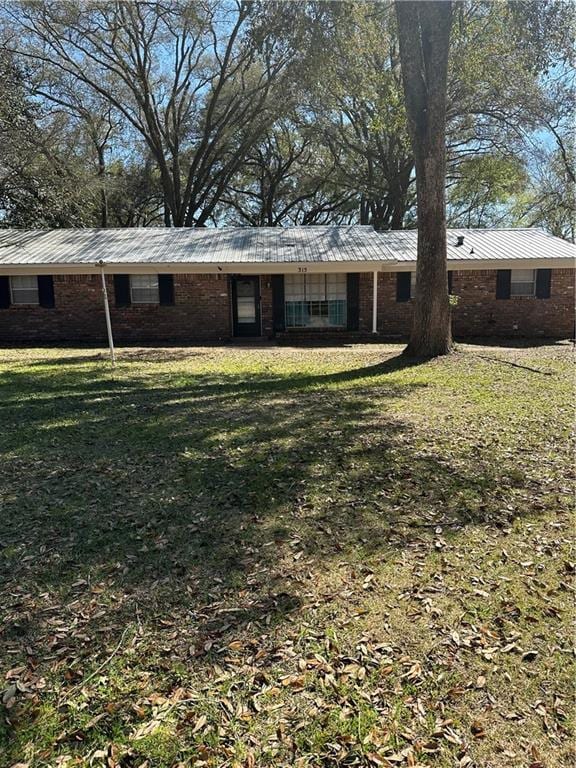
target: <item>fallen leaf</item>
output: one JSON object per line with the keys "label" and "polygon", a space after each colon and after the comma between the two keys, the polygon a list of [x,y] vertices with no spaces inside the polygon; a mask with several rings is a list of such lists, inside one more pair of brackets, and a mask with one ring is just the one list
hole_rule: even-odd
{"label": "fallen leaf", "polygon": [[14,684],[7,687],[2,693],[2,704],[8,709],[12,707],[15,702],[15,699],[17,691],[17,686]]}
{"label": "fallen leaf", "polygon": [[201,730],[207,723],[207,718],[205,715],[201,715],[197,721],[196,722],[192,730],[192,734],[194,734]]}

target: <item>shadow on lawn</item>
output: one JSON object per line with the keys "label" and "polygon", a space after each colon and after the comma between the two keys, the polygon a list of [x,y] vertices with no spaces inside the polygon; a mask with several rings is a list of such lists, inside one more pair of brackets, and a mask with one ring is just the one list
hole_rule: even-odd
{"label": "shadow on lawn", "polygon": [[[121,362],[131,362],[136,361],[165,363],[175,361],[184,361],[196,357],[204,356],[204,351],[194,351],[185,347],[172,348],[166,347],[152,348],[139,347],[131,349],[123,347],[120,353],[116,353]],[[61,356],[50,358],[45,358],[27,363],[31,367],[61,367],[91,363],[109,363],[109,351],[100,349],[83,355]],[[7,362],[19,362],[18,358]]]}
{"label": "shadow on lawn", "polygon": [[543,347],[560,348],[573,345],[573,340],[565,338],[543,337],[534,338],[530,337],[503,338],[499,337],[466,337],[458,339],[459,343],[471,346],[489,347],[505,349],[525,349],[529,350]]}
{"label": "shadow on lawn", "polygon": [[[98,371],[9,372],[2,376],[0,459],[4,467],[2,543],[5,555],[0,574],[12,596],[6,605],[7,638],[30,645],[37,633],[42,611],[18,608],[23,594],[50,592],[65,610],[80,592],[93,588],[117,621],[133,619],[136,605],[142,621],[155,623],[175,611],[183,622],[192,623],[198,635],[225,631],[274,613],[278,618],[300,606],[306,593],[300,558],[324,559],[407,547],[419,533],[409,527],[410,519],[425,520],[424,510],[442,513],[456,490],[479,495],[496,482],[474,467],[468,475],[459,474],[441,457],[416,453],[411,426],[383,408],[427,385],[399,383],[386,375],[417,363],[399,357],[378,365],[326,375],[198,375],[185,378],[128,376],[124,370],[120,379]],[[217,609],[224,597],[233,603],[222,618]]]}

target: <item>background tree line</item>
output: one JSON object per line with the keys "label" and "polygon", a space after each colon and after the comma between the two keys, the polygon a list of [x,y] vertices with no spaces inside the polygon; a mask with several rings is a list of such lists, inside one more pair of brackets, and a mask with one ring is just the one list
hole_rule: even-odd
{"label": "background tree line", "polygon": [[[387,2],[268,2],[228,0],[113,2],[23,1],[0,4],[0,226],[35,227],[100,226],[104,227],[237,225],[276,226],[357,222],[383,229],[414,226],[414,166],[403,101],[395,10]],[[571,2],[494,3],[465,0],[455,6],[449,67],[447,200],[450,226],[537,225],[574,240],[574,50],[570,34],[574,13]]]}

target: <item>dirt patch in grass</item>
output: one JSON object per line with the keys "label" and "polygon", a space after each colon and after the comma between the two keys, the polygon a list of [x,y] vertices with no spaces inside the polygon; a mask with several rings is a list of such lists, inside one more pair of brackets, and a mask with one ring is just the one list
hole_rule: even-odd
{"label": "dirt patch in grass", "polygon": [[186,348],[120,350],[114,371],[100,350],[0,350],[1,419],[0,652],[4,706],[0,728],[0,765],[215,766],[504,766],[562,768],[574,764],[572,741],[573,652],[568,626],[572,617],[574,557],[570,550],[573,492],[570,430],[573,418],[570,346],[521,347],[466,345],[449,358],[416,365],[403,360],[394,344],[310,349]]}

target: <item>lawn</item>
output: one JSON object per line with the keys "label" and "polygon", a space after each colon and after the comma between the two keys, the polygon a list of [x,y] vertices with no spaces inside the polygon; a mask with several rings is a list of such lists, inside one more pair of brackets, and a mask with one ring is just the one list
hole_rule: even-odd
{"label": "lawn", "polygon": [[574,653],[571,646],[574,558],[572,551],[572,371],[569,344],[525,348],[465,346],[449,358],[418,364],[406,363],[394,344],[302,349],[266,348],[121,349],[114,371],[98,349],[0,350],[0,666],[3,709],[0,725],[0,765],[137,767],[204,766],[395,766],[565,768],[576,763],[572,743]]}

